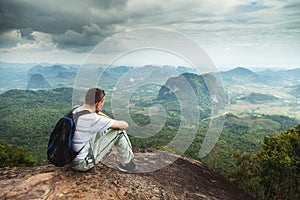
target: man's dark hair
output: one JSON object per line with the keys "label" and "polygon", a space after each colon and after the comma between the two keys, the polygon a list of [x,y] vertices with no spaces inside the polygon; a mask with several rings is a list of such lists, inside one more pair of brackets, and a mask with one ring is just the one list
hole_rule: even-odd
{"label": "man's dark hair", "polygon": [[105,95],[105,91],[101,89],[97,88],[92,88],[88,90],[85,97],[85,103],[92,106],[92,105],[96,104],[96,103],[101,101]]}

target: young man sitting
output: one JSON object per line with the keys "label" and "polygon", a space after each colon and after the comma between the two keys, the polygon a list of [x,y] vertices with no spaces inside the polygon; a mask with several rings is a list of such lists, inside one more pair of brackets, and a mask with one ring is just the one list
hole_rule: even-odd
{"label": "young man sitting", "polygon": [[97,88],[92,88],[87,91],[85,98],[85,104],[75,109],[73,112],[75,114],[80,111],[87,110],[91,112],[90,114],[86,114],[79,117],[78,118],[76,126],[76,130],[73,139],[73,146],[75,151],[80,151],[79,153],[70,166],[75,170],[84,171],[88,170],[101,161],[102,158],[109,153],[114,146],[117,146],[120,161],[119,170],[130,172],[137,172],[137,167],[133,161],[134,156],[129,138],[125,131],[128,127],[128,122],[112,119],[100,111],[102,108],[105,101],[105,94],[104,90]]}

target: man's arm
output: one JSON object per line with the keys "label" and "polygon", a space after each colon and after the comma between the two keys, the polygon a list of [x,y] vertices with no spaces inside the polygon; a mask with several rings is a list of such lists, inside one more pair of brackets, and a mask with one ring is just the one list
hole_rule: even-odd
{"label": "man's arm", "polygon": [[122,130],[128,129],[129,126],[127,122],[126,121],[116,120],[113,119],[102,112],[99,111],[97,114],[99,115],[113,120],[113,123],[111,127],[109,128],[113,129]]}
{"label": "man's arm", "polygon": [[111,127],[109,128],[113,129],[117,129],[122,130],[128,129],[129,126],[127,122],[125,121],[113,120],[113,123]]}
{"label": "man's arm", "polygon": [[110,119],[112,119],[112,118],[102,112],[99,111],[97,114],[101,116],[106,117]]}

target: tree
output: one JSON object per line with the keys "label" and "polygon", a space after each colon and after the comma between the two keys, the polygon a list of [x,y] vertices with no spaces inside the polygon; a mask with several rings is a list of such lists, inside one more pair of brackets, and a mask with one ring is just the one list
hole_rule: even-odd
{"label": "tree", "polygon": [[262,149],[253,155],[246,155],[240,152],[233,154],[236,159],[236,168],[232,174],[233,181],[238,184],[255,197],[259,199],[300,199],[300,124],[298,126],[290,130],[283,131],[281,134],[276,134],[272,137],[266,137],[262,145]]}
{"label": "tree", "polygon": [[278,198],[299,199],[300,195],[300,190],[299,186],[300,182],[300,125],[291,130],[283,131],[280,135],[278,134],[271,138],[265,138],[262,148],[262,151],[258,152],[258,156],[261,169],[260,175],[262,178],[261,183],[265,191],[264,196],[268,198]]}
{"label": "tree", "polygon": [[13,166],[19,167],[34,166],[32,165],[36,164],[36,160],[27,152],[25,152],[23,147],[14,147],[13,145],[4,143],[5,142],[0,141],[0,167],[15,167]]}

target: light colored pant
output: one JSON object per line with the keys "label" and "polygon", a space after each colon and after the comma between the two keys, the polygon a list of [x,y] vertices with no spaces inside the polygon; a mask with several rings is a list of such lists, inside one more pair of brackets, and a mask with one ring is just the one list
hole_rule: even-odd
{"label": "light colored pant", "polygon": [[113,147],[116,146],[118,150],[119,159],[122,164],[126,164],[130,162],[134,156],[133,152],[132,151],[132,147],[129,139],[128,136],[124,130],[114,130],[110,129],[103,133],[98,132],[95,135],[91,140],[90,142],[93,154],[93,156],[90,152],[87,157],[85,159],[77,161],[73,161],[71,165],[72,168],[76,170],[83,171],[89,170],[90,168],[94,167],[92,156],[95,158],[95,164],[99,163],[103,157],[110,153]]}

